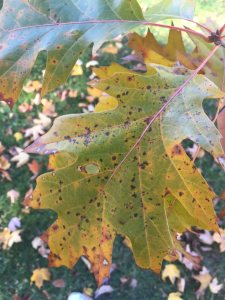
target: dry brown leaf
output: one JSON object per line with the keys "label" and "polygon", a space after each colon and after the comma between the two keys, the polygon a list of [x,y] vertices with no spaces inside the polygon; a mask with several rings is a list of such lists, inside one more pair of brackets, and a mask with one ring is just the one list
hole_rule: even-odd
{"label": "dry brown leaf", "polygon": [[54,287],[59,288],[64,288],[66,285],[65,281],[62,279],[57,279],[52,282],[52,283]]}
{"label": "dry brown leaf", "polygon": [[34,282],[36,286],[40,289],[43,285],[44,280],[45,281],[49,281],[50,279],[50,275],[51,277],[49,270],[46,268],[39,268],[34,270],[32,275],[31,278],[31,285]]}
{"label": "dry brown leaf", "polygon": [[0,156],[0,169],[4,170],[8,170],[9,169],[11,165],[7,158],[4,156]]}
{"label": "dry brown leaf", "polygon": [[32,162],[28,164],[28,167],[31,172],[35,175],[37,175],[40,171],[42,167],[43,166],[36,161],[37,160],[32,160]]}

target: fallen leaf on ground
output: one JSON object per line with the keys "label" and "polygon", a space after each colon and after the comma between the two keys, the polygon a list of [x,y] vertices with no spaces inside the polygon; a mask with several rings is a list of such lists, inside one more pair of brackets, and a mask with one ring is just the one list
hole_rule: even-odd
{"label": "fallen leaf on ground", "polygon": [[0,154],[2,154],[2,153],[5,149],[5,148],[0,140]]}
{"label": "fallen leaf on ground", "polygon": [[31,137],[33,142],[35,140],[38,138],[42,135],[44,134],[43,127],[40,125],[36,125],[32,127],[25,130],[25,137],[28,138],[26,137]]}
{"label": "fallen leaf on ground", "polygon": [[91,300],[93,299],[89,297],[84,294],[75,292],[74,292],[70,294],[67,300]]}
{"label": "fallen leaf on ground", "polygon": [[177,267],[176,265],[172,264],[167,264],[162,272],[162,279],[165,281],[167,277],[169,278],[172,284],[174,284],[176,279],[180,278],[180,271]]}
{"label": "fallen leaf on ground", "polygon": [[210,283],[212,279],[212,277],[207,269],[208,268],[203,267],[203,270],[197,275],[193,276],[193,278],[200,282],[200,286],[196,293],[197,298],[198,298],[204,295],[205,291],[209,286]]}
{"label": "fallen leaf on ground", "polygon": [[113,288],[109,285],[104,285],[102,286],[95,291],[95,299],[102,295],[107,293],[111,293],[113,292]]}
{"label": "fallen leaf on ground", "polygon": [[178,291],[182,293],[183,293],[185,289],[185,285],[186,283],[184,278],[179,278],[177,285]]}
{"label": "fallen leaf on ground", "polygon": [[41,100],[42,106],[43,104],[42,113],[45,115],[51,117],[55,117],[57,114],[55,110],[55,105],[52,100],[49,100],[44,98],[44,99]]}
{"label": "fallen leaf on ground", "polygon": [[64,280],[62,279],[57,279],[52,282],[52,283],[54,287],[59,288],[64,288],[66,285]]}
{"label": "fallen leaf on ground", "polygon": [[223,288],[223,284],[219,284],[218,281],[219,280],[215,277],[209,285],[209,287],[210,291],[214,294],[218,294],[221,289]]}
{"label": "fallen leaf on ground", "polygon": [[204,233],[201,233],[198,235],[201,242],[203,242],[203,243],[208,245],[212,245],[214,241],[212,234],[211,235],[210,231],[205,230]]}
{"label": "fallen leaf on ground", "polygon": [[29,161],[29,157],[30,157],[28,153],[24,152],[22,148],[16,147],[17,155],[16,155],[10,160],[13,162],[17,162],[16,167],[18,168],[24,165]]}
{"label": "fallen leaf on ground", "polygon": [[183,295],[179,292],[172,292],[174,293],[170,293],[168,297],[168,300],[183,300],[183,298],[181,298],[181,295]]}
{"label": "fallen leaf on ground", "polygon": [[50,275],[51,277],[49,270],[46,268],[39,268],[34,270],[32,275],[31,278],[31,285],[34,282],[36,286],[40,289],[43,285],[44,280],[45,281],[49,281],[50,279]]}
{"label": "fallen leaf on ground", "polygon": [[40,172],[42,165],[37,162],[36,160],[32,160],[32,162],[28,164],[28,167],[31,172],[35,175],[36,175]]}
{"label": "fallen leaf on ground", "polygon": [[22,241],[21,236],[20,237],[21,230],[17,230],[13,232],[10,231],[9,228],[3,228],[5,229],[1,232],[0,233],[0,246],[2,243],[2,248],[5,250],[11,248],[14,243],[18,243]]}
{"label": "fallen leaf on ground", "polygon": [[15,232],[17,229],[21,227],[21,222],[19,218],[18,217],[14,217],[9,221],[8,225],[8,229],[12,232]]}
{"label": "fallen leaf on ground", "polygon": [[18,110],[22,113],[24,113],[32,111],[33,107],[32,105],[26,102],[22,103],[22,104],[18,106]]}
{"label": "fallen leaf on ground", "polygon": [[17,191],[13,189],[7,192],[7,198],[9,198],[11,203],[13,204],[14,203],[17,201],[20,195],[21,194]]}
{"label": "fallen leaf on ground", "polygon": [[213,240],[217,243],[220,244],[220,252],[225,252],[225,229],[220,228],[219,230],[219,234],[218,232],[215,232],[213,236]]}
{"label": "fallen leaf on ground", "polygon": [[71,72],[71,75],[74,76],[81,76],[83,74],[83,70],[81,66],[82,65],[76,64],[73,68]]}
{"label": "fallen leaf on ground", "polygon": [[23,139],[23,136],[21,132],[18,132],[14,133],[14,136],[17,142],[18,142]]}
{"label": "fallen leaf on ground", "polygon": [[42,86],[42,83],[36,80],[34,81],[28,81],[26,85],[23,88],[23,89],[26,93],[30,93],[41,90]]}
{"label": "fallen leaf on ground", "polygon": [[11,165],[7,158],[4,156],[0,156],[0,169],[4,170],[8,170],[9,169]]}

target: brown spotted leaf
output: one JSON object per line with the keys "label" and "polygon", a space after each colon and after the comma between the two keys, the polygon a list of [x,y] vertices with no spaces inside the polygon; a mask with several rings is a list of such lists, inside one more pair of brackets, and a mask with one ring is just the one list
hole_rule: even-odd
{"label": "brown spotted leaf", "polygon": [[48,230],[49,244],[52,254],[50,258],[51,264],[56,266],[65,265],[71,267],[76,263],[80,256],[85,255],[91,263],[94,274],[100,284],[105,277],[108,277],[111,263],[113,243],[116,233],[128,237],[137,265],[159,272],[163,258],[167,255],[174,256],[180,247],[176,239],[176,235],[195,225],[208,230],[217,229],[216,218],[212,204],[214,195],[181,146],[182,140],[189,138],[216,157],[221,156],[223,152],[220,142],[220,134],[214,125],[205,114],[202,107],[203,98],[222,97],[223,95],[213,83],[200,74],[186,86],[181,95],[177,96],[160,118],[152,126],[141,141],[117,171],[113,173],[115,169],[140,136],[151,116],[159,110],[165,101],[184,81],[188,75],[176,75],[170,68],[157,67],[149,69],[146,74],[139,74],[114,64],[110,66],[94,70],[101,79],[95,87],[118,99],[118,106],[112,110],[98,113],[69,115],[57,118],[51,130],[27,149],[31,152],[47,154],[59,152],[51,164],[56,170],[38,177],[36,190],[29,204],[32,208],[53,209],[58,215],[58,219]]}

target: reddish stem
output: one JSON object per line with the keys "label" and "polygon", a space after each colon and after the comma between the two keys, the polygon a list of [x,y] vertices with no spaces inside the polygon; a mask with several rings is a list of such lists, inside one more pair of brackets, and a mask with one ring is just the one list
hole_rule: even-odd
{"label": "reddish stem", "polygon": [[184,20],[188,21],[195,24],[201,28],[203,28],[204,29],[210,33],[212,33],[212,31],[207,27],[193,20],[187,19],[184,18]]}
{"label": "reddish stem", "polygon": [[[221,33],[222,34],[225,29],[225,24],[224,24],[219,31],[221,36]],[[221,37],[221,38],[222,38],[223,37]]]}
{"label": "reddish stem", "polygon": [[65,26],[77,25],[92,24],[98,24],[117,23],[127,23],[143,25],[159,27],[166,28],[174,30],[182,31],[187,33],[191,33],[195,35],[199,36],[205,40],[205,41],[209,42],[208,37],[201,33],[191,29],[179,27],[151,22],[145,21],[125,20],[89,20],[85,21],[79,21],[56,23],[49,23],[37,25],[33,25],[29,26],[15,28],[7,31],[10,32],[14,32],[16,31],[29,29],[43,27]]}
{"label": "reddish stem", "polygon": [[190,76],[186,79],[182,85],[178,87],[175,91],[164,104],[161,108],[153,117],[149,119],[149,123],[148,124],[144,129],[142,133],[136,142],[125,156],[121,162],[117,166],[114,170],[108,181],[109,182],[122,165],[125,161],[139,144],[143,138],[146,133],[154,122],[164,111],[169,105],[175,97],[179,95],[187,84],[197,75],[206,64],[209,60],[214,54],[221,45],[216,45],[208,55],[205,59],[199,66],[196,70],[194,70]]}

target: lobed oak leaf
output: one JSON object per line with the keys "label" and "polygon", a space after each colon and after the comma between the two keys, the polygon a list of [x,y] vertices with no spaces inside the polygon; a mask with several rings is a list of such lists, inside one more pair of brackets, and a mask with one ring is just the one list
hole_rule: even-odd
{"label": "lobed oak leaf", "polygon": [[197,275],[193,276],[193,278],[200,282],[200,286],[198,290],[196,292],[197,298],[198,298],[204,295],[205,291],[209,286],[210,283],[212,279],[212,277],[207,269],[208,268],[203,267],[203,270]]}
{"label": "lobed oak leaf", "polygon": [[139,56],[141,61],[143,59],[146,65],[151,63],[160,64],[167,66],[172,66],[176,64],[177,58],[178,53],[182,54],[186,53],[183,41],[181,32],[174,30],[170,30],[167,45],[161,46],[152,33],[148,30],[147,34],[144,38],[136,33],[130,34],[129,39],[129,46],[135,51],[135,55]]}
{"label": "lobed oak leaf", "polygon": [[[176,250],[182,251],[176,235],[194,226],[210,230],[218,230],[217,219],[211,202],[215,196],[180,144],[184,139],[189,138],[216,157],[221,156],[223,152],[220,142],[220,135],[216,127],[207,117],[202,107],[202,103],[205,98],[219,98],[225,96],[213,83],[203,76],[199,75],[184,88],[181,95],[177,96],[167,109],[153,125],[117,171],[117,167],[143,132],[150,117],[159,110],[166,99],[184,82],[188,75],[176,75],[172,69],[156,66],[144,74],[136,73],[115,64],[109,67],[104,67],[94,71],[101,79],[95,86],[118,100],[118,106],[113,110],[97,113],[64,116],[57,119],[50,131],[39,139],[26,150],[30,152],[48,154],[62,152],[55,155],[55,170],[39,177],[33,197],[30,201],[30,207],[41,209],[52,209],[57,212],[58,218],[48,231],[48,241],[51,251],[49,261],[52,266],[66,265],[71,268],[83,254],[91,263],[93,272],[99,284],[109,276],[112,257],[112,246],[116,234],[121,234],[130,240],[136,262],[139,266],[159,272],[163,258],[168,255],[176,257]],[[64,155],[75,158],[67,161]]]}
{"label": "lobed oak leaf", "polygon": [[28,153],[24,152],[22,148],[16,147],[16,150],[17,154],[10,160],[13,162],[17,162],[16,167],[18,168],[28,163],[30,157]]}
{"label": "lobed oak leaf", "polygon": [[1,232],[0,233],[0,244],[4,250],[8,249],[12,247],[14,243],[18,243],[22,241],[21,236],[20,237],[21,230],[16,230],[12,232],[11,232],[9,228],[3,228],[5,229]]}
{"label": "lobed oak leaf", "polygon": [[31,283],[35,283],[35,284],[39,289],[43,286],[43,282],[46,281],[50,281],[51,274],[50,273],[48,269],[46,268],[39,268],[34,270],[33,269],[33,273],[30,280],[31,280]]}
{"label": "lobed oak leaf", "polygon": [[174,284],[176,280],[180,278],[180,271],[177,267],[176,265],[172,264],[167,264],[162,272],[162,279],[165,281],[167,277],[169,278],[172,284]]}
{"label": "lobed oak leaf", "polygon": [[218,279],[216,277],[210,282],[209,287],[210,291],[214,294],[218,294],[221,289],[223,288],[223,284],[219,284],[218,281]]}
{"label": "lobed oak leaf", "polygon": [[213,240],[217,243],[219,244],[220,248],[220,252],[225,252],[225,229],[220,228],[219,231],[220,232],[215,232],[213,235]]}

